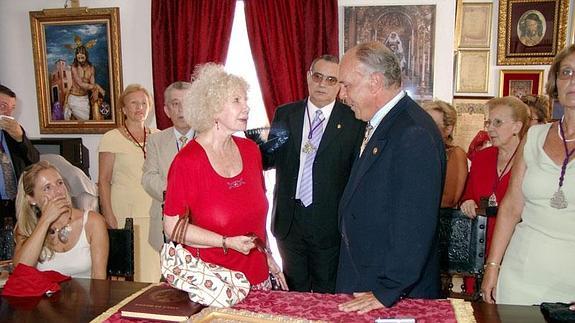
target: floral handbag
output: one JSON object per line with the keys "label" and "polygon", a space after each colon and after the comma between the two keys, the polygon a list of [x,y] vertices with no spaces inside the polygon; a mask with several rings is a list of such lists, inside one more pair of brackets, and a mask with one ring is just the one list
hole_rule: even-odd
{"label": "floral handbag", "polygon": [[250,283],[242,272],[236,271],[217,265],[211,263],[205,262],[199,258],[199,253],[195,256],[190,253],[183,245],[184,239],[187,229],[189,215],[187,214],[179,218],[169,242],[164,243],[161,252],[161,271],[163,276],[172,287],[188,292],[191,300],[198,303],[208,306],[212,306],[221,308],[226,307],[230,307],[243,300],[248,294],[250,290]]}

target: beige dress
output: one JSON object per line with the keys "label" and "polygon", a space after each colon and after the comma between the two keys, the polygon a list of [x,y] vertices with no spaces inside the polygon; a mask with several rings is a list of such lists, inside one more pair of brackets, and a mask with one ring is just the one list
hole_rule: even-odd
{"label": "beige dress", "polygon": [[524,151],[524,158],[527,167],[522,186],[525,202],[521,221],[516,227],[502,263],[497,290],[496,301],[500,304],[533,305],[543,302],[572,302],[575,298],[575,163],[572,159],[567,166],[563,187],[563,191],[569,206],[563,210],[550,207],[550,200],[557,189],[561,168],[553,162],[542,149],[551,124],[530,127]]}
{"label": "beige dress", "polygon": [[152,203],[152,199],[144,190],[141,184],[142,172],[144,157],[142,150],[136,144],[124,137],[118,129],[114,129],[105,133],[100,142],[99,151],[114,153],[115,159],[113,170],[111,188],[111,205],[118,222],[118,227],[123,228],[127,217],[134,218],[135,242],[135,273],[134,280],[144,282],[159,282],[160,276],[159,253],[152,248],[148,241],[149,226],[150,221],[149,212]]}

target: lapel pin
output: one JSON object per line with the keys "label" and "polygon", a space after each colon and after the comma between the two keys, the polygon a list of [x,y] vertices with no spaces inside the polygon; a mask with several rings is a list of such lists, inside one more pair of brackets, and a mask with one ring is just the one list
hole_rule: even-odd
{"label": "lapel pin", "polygon": [[378,149],[377,147],[374,147],[372,151],[372,155],[377,155],[379,150]]}
{"label": "lapel pin", "polygon": [[341,129],[342,127],[342,125],[341,124],[337,124],[337,129]]}

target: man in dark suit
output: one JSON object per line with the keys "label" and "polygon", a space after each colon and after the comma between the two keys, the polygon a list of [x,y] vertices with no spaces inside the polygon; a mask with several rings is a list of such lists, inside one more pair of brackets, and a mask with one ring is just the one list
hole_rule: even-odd
{"label": "man in dark suit", "polygon": [[289,130],[289,139],[279,150],[272,154],[263,153],[264,168],[276,168],[276,184],[272,220],[272,231],[277,240],[288,285],[291,290],[330,293],[334,292],[339,253],[340,239],[337,224],[337,207],[351,169],[352,164],[357,155],[363,132],[364,123],[355,119],[348,107],[335,100],[339,89],[337,77],[339,60],[336,56],[325,55],[313,60],[307,76],[309,98],[282,106],[277,109],[271,127]]}
{"label": "man in dark suit", "polygon": [[0,214],[4,217],[15,217],[14,201],[16,196],[16,192],[18,179],[24,168],[29,165],[39,161],[39,153],[29,140],[20,124],[13,118],[12,114],[16,107],[16,96],[14,92],[5,86],[0,84],[0,185]]}
{"label": "man in dark suit", "polygon": [[340,95],[351,107],[357,118],[368,122],[359,159],[355,162],[339,206],[340,226],[342,241],[336,291],[342,293],[354,293],[355,299],[340,305],[340,310],[364,313],[377,308],[390,307],[403,297],[416,298],[440,298],[439,262],[436,233],[445,169],[445,156],[442,139],[437,127],[429,115],[401,89],[401,70],[397,59],[392,52],[378,42],[359,44],[347,52],[342,59],[339,77],[342,84]]}

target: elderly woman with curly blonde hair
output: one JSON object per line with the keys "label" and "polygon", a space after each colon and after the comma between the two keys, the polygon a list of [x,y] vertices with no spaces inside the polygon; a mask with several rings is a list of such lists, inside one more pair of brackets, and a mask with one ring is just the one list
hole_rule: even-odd
{"label": "elderly woman with curly blonde hair", "polygon": [[271,289],[270,271],[284,289],[288,289],[284,277],[267,248],[255,248],[266,241],[266,217],[268,206],[265,194],[260,151],[257,146],[250,140],[233,136],[236,132],[246,130],[249,111],[247,96],[248,83],[240,77],[226,73],[221,65],[209,63],[197,67],[194,73],[192,86],[183,98],[184,115],[191,128],[196,130],[197,136],[178,153],[170,167],[164,210],[164,229],[167,235],[171,235],[179,216],[189,212],[190,216],[185,241],[186,248],[194,255],[198,254],[202,260],[244,273],[255,289]]}

